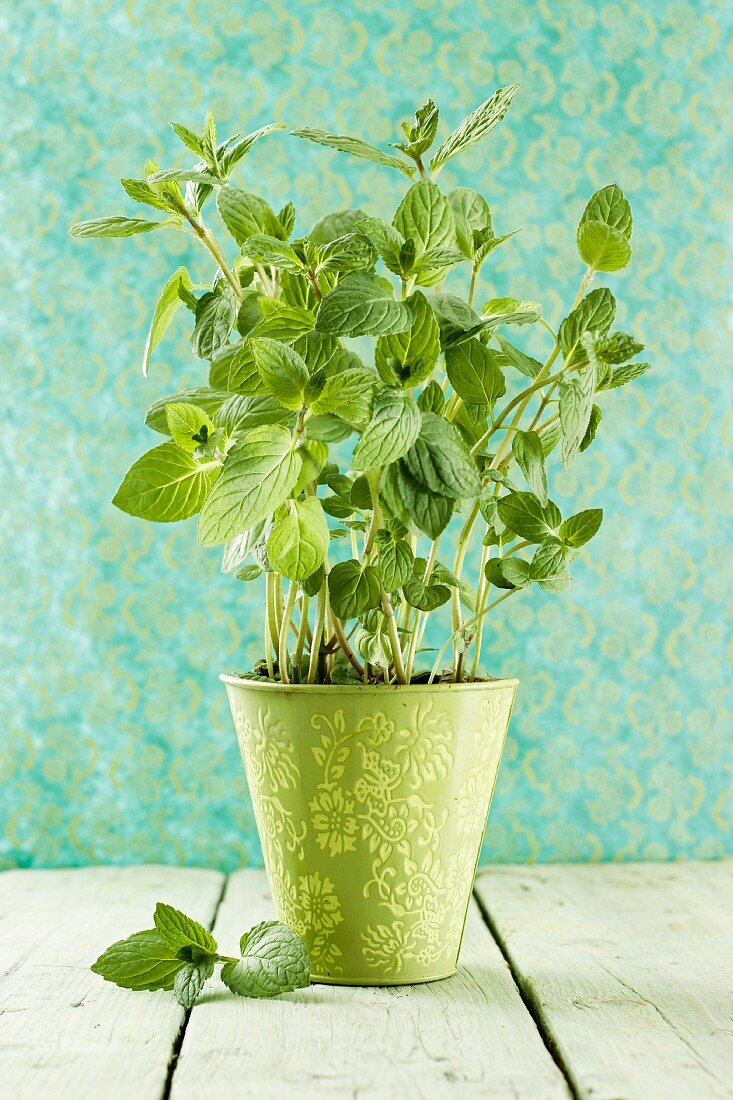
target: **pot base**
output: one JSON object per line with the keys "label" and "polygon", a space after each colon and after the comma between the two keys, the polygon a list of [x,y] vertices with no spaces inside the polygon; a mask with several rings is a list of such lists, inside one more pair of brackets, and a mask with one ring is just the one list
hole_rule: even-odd
{"label": "pot base", "polygon": [[457,967],[444,973],[407,980],[403,979],[376,979],[367,981],[352,980],[342,977],[331,977],[311,973],[311,982],[315,984],[321,984],[343,986],[349,986],[357,988],[386,987],[393,987],[432,983],[450,978],[457,973]]}

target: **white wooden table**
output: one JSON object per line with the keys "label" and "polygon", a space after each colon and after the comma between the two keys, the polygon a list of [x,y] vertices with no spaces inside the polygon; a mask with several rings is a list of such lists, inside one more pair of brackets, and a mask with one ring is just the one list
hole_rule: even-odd
{"label": "white wooden table", "polygon": [[243,930],[273,915],[263,872],[244,870],[229,877],[207,870],[153,867],[7,872],[0,876],[0,1095],[8,1100],[257,1098],[261,1100],[317,1097],[404,1100],[483,1097],[546,1100],[574,1097],[604,1100],[710,1100],[733,1097],[733,861],[715,863],[495,867],[480,873],[456,977],[426,986],[368,989],[313,986],[270,1002],[236,998],[214,981],[191,1012],[183,1012],[169,992],[131,993],[106,983],[89,971],[89,965],[110,942],[150,925],[155,901],[167,900],[213,928],[224,950],[234,949]]}

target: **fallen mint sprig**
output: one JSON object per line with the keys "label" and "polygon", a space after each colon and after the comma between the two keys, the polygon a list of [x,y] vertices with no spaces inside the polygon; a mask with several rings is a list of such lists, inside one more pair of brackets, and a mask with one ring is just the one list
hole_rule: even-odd
{"label": "fallen mint sprig", "polygon": [[123,988],[134,990],[172,990],[179,1004],[188,1010],[192,1007],[206,982],[213,974],[216,963],[222,963],[221,979],[233,993],[248,997],[271,997],[308,986],[310,982],[310,958],[306,947],[299,935],[285,924],[275,921],[260,922],[241,937],[239,957],[220,955],[216,940],[203,925],[169,905],[159,902],[154,913],[154,929],[141,931],[111,945],[91,967],[93,972]]}

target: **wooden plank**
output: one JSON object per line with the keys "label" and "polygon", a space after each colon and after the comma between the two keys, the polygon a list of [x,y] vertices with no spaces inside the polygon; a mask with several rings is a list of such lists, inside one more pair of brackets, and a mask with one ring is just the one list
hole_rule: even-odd
{"label": "wooden plank", "polygon": [[[469,917],[459,973],[446,981],[420,986],[365,989],[319,985],[266,1002],[235,998],[217,981],[192,1011],[172,1085],[172,1100],[200,1100],[230,1096],[268,1100],[298,1100],[311,1096],[366,1100],[435,1098],[522,1097],[531,1100],[568,1099],[568,1090],[522,1002],[505,963],[474,904]],[[254,923],[274,917],[264,873],[246,869],[230,878],[214,929],[222,951],[234,953],[241,934]]]}
{"label": "wooden plank", "polygon": [[478,876],[477,893],[527,999],[554,1048],[578,1097],[596,1100],[729,1100],[733,1095],[733,861],[704,864],[621,864],[491,868]]}
{"label": "wooden plank", "polygon": [[206,923],[212,922],[224,881],[218,872],[168,867],[149,866],[133,868],[97,868],[45,871],[6,871],[0,878],[0,1093],[13,1100],[58,1100],[61,1096],[84,1100],[161,1097],[171,1052],[185,1015],[169,992],[126,992],[90,973],[89,966],[110,943],[151,925],[156,900],[166,900]]}

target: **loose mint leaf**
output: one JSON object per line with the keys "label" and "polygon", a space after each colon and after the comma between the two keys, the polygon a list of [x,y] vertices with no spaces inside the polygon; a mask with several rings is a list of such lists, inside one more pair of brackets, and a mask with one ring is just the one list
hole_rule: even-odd
{"label": "loose mint leaf", "polygon": [[390,385],[414,386],[428,377],[436,365],[440,352],[440,334],[435,316],[425,296],[419,291],[415,291],[405,302],[411,316],[410,327],[403,332],[379,337],[377,341],[375,361],[381,378]]}
{"label": "loose mint leaf", "polygon": [[272,265],[280,269],[297,274],[304,274],[305,270],[304,265],[293,248],[284,241],[272,236],[257,233],[245,240],[242,246],[242,254],[256,261]]}
{"label": "loose mint leaf", "polygon": [[558,534],[565,545],[575,549],[581,547],[593,537],[601,526],[603,515],[602,509],[588,509],[580,512],[568,518],[561,524]]}
{"label": "loose mint leaf", "polygon": [[558,333],[559,344],[567,362],[571,361],[583,335],[587,332],[592,333],[597,338],[605,335],[614,321],[616,305],[613,295],[608,288],[597,288],[589,293],[573,311],[563,320]]}
{"label": "loose mint leaf", "polygon": [[600,388],[605,390],[616,388],[636,379],[644,374],[651,369],[652,364],[648,362],[634,362],[620,366],[613,370],[609,378],[605,380]]}
{"label": "loose mint leaf", "polygon": [[509,363],[526,376],[534,379],[542,368],[542,364],[537,360],[521,351],[512,344],[501,335],[497,333],[496,338],[503,353]]}
{"label": "loose mint leaf", "polygon": [[297,480],[300,470],[300,457],[293,451],[290,431],[278,425],[269,425],[254,429],[232,448],[226,459],[220,476],[205,503],[199,521],[198,541],[204,546],[215,546],[241,533],[276,510],[287,497]]}
{"label": "loose mint leaf", "polygon": [[356,445],[353,456],[353,466],[355,470],[366,471],[388,465],[405,455],[417,438],[421,428],[421,416],[416,404],[410,396],[386,388],[377,392],[374,399],[372,419]]}
{"label": "loose mint leaf", "polygon": [[269,921],[256,925],[240,942],[241,958],[235,963],[228,962],[222,967],[221,976],[223,982],[233,992],[242,996],[260,998],[274,996],[308,986],[310,982],[310,960],[308,952],[300,936],[285,924]]}
{"label": "loose mint leaf", "polygon": [[512,452],[531,489],[544,507],[548,501],[548,489],[543,450],[540,438],[535,431],[516,431],[512,438]]}
{"label": "loose mint leaf", "polygon": [[476,249],[475,233],[492,233],[492,217],[488,203],[479,193],[469,188],[461,187],[449,192],[448,200],[453,212],[457,244],[464,256],[473,260]]}
{"label": "loose mint leaf", "polygon": [[326,146],[381,165],[394,168],[401,172],[410,179],[416,169],[399,158],[385,152],[367,142],[360,139],[345,135],[339,135],[315,128],[301,128],[290,131],[292,135]]}
{"label": "loose mint leaf", "polygon": [[204,411],[193,404],[187,403],[172,402],[166,405],[165,410],[169,433],[177,445],[187,451],[192,452],[203,446],[207,445],[216,429],[214,423]]}
{"label": "loose mint leaf", "polygon": [[376,564],[385,589],[390,593],[396,591],[412,576],[414,561],[414,554],[408,543],[402,538],[394,538],[390,532],[384,532],[385,537],[380,542]]}
{"label": "loose mint leaf", "polygon": [[439,415],[443,413],[445,406],[445,396],[440,386],[437,381],[431,380],[425,388],[418,399],[418,406],[422,412],[432,412]]}
{"label": "loose mint leaf", "polygon": [[509,530],[522,538],[534,543],[541,543],[558,528],[561,522],[561,515],[556,505],[550,499],[544,506],[534,493],[520,492],[513,492],[499,499],[498,504],[499,517]]}
{"label": "loose mint leaf", "polygon": [[585,221],[579,226],[577,234],[577,243],[580,256],[589,267],[596,271],[611,272],[622,269],[628,264],[631,257],[631,247],[627,238],[621,231],[598,221]]}
{"label": "loose mint leaf", "polygon": [[231,397],[230,393],[205,387],[194,387],[160,398],[151,405],[147,412],[145,420],[146,426],[159,433],[170,434],[166,413],[166,408],[169,404],[180,403],[189,403],[194,405],[208,416],[213,417],[217,412]]}
{"label": "loose mint leaf", "polygon": [[92,965],[91,970],[105,979],[123,988],[135,990],[173,989],[175,976],[182,966],[174,951],[157,930],[145,930],[111,945]]}
{"label": "loose mint leaf", "polygon": [[267,388],[283,407],[295,410],[301,408],[304,403],[304,392],[309,380],[308,368],[300,356],[288,345],[271,339],[261,338],[250,338],[249,344],[256,367]]}
{"label": "loose mint leaf", "polygon": [[411,238],[415,241],[417,259],[431,249],[451,247],[455,245],[455,226],[452,212],[448,201],[435,183],[427,179],[422,179],[408,190],[398,208],[394,218],[393,224],[404,240]]}
{"label": "loose mint leaf", "polygon": [[631,208],[621,189],[615,183],[598,190],[590,199],[580,219],[580,226],[589,221],[600,222],[620,232],[629,240],[632,234],[633,222]]}
{"label": "loose mint leaf", "polygon": [[481,406],[492,409],[497,399],[507,391],[503,374],[498,364],[498,355],[474,337],[461,343],[447,347],[445,353],[446,372],[451,385],[467,406]]}
{"label": "loose mint leaf", "polygon": [[176,999],[183,1008],[188,1010],[192,1008],[207,979],[211,977],[214,971],[214,961],[208,961],[197,964],[189,963],[183,964],[176,975],[173,988]]}
{"label": "loose mint leaf", "polygon": [[190,946],[196,947],[210,954],[216,954],[218,950],[217,943],[211,934],[203,925],[171,906],[164,903],[158,902],[155,909],[154,922],[157,930],[169,946],[174,950]]}
{"label": "loose mint leaf", "polygon": [[445,496],[458,499],[475,497],[481,492],[481,483],[474,460],[460,434],[454,425],[433,413],[423,413],[419,437],[405,456],[405,464],[412,477],[432,492]]}
{"label": "loose mint leaf", "polygon": [[276,237],[281,236],[282,231],[275,215],[268,203],[260,197],[232,186],[220,187],[217,198],[217,207],[225,225],[238,245],[242,245],[246,239],[257,234]]}
{"label": "loose mint leaf", "polygon": [[559,384],[559,412],[563,438],[562,460],[566,468],[571,464],[579,450],[589,426],[597,377],[597,365],[592,348],[592,337],[587,333],[580,339],[589,357],[588,361],[573,377],[561,380]]}
{"label": "loose mint leaf", "polygon": [[192,285],[187,269],[180,266],[170,277],[163,287],[155,306],[143,356],[142,373],[147,378],[152,354],[162,339],[178,307],[182,304],[181,289],[191,291]]}
{"label": "loose mint leaf", "polygon": [[644,350],[644,345],[638,342],[628,334],[619,331],[600,338],[595,344],[595,352],[597,357],[606,364],[615,365],[625,363]]}
{"label": "loose mint leaf", "polygon": [[169,218],[158,221],[128,218],[123,216],[115,216],[76,223],[70,227],[69,233],[73,238],[83,239],[93,237],[99,238],[124,237],[148,232],[162,227],[180,224],[180,218]]}
{"label": "loose mint leaf", "polygon": [[402,123],[402,129],[407,139],[407,143],[393,143],[393,147],[397,148],[414,159],[421,157],[431,146],[436,136],[439,114],[437,107],[431,99],[415,113],[415,119],[413,125]]}
{"label": "loose mint leaf", "polygon": [[460,123],[460,124],[442,144],[430,161],[431,170],[436,173],[452,158],[479,141],[490,132],[493,128],[504,116],[513,97],[519,86],[512,85],[499,89]]}
{"label": "loose mint leaf", "polygon": [[288,500],[280,507],[275,515],[274,524],[267,541],[267,552],[271,565],[286,578],[302,582],[312,575],[324,561],[329,543],[329,532],[321,501],[314,497],[309,497],[304,500]]}
{"label": "loose mint leaf", "polygon": [[344,620],[359,616],[370,609],[380,606],[381,586],[379,575],[376,569],[371,566],[363,565],[354,558],[345,562],[336,564],[328,575],[328,586],[332,610],[339,619]]}
{"label": "loose mint leaf", "polygon": [[196,321],[191,340],[191,348],[200,359],[211,359],[226,344],[236,319],[236,306],[231,289],[227,286],[206,293],[199,299],[196,309]]}
{"label": "loose mint leaf", "polygon": [[579,449],[583,453],[591,444],[595,438],[597,430],[602,418],[602,411],[595,403],[592,407],[589,423]]}
{"label": "loose mint leaf", "polygon": [[409,327],[411,320],[411,312],[405,304],[394,299],[392,286],[386,280],[365,272],[356,272],[345,277],[321,302],[317,315],[316,330],[322,333],[351,336],[368,335],[380,335],[403,331]]}
{"label": "loose mint leaf", "polygon": [[[344,434],[349,435],[349,425],[365,426],[371,417],[373,395],[378,380],[373,372],[364,367],[358,367],[349,369],[327,378],[322,390],[312,405],[314,412],[322,414],[333,414],[340,418],[342,428],[338,429],[340,439],[345,437],[342,433],[343,421],[347,421]],[[312,416],[308,423],[308,434],[313,438],[318,438],[314,433],[314,422]],[[328,422],[332,429],[333,424]]]}
{"label": "loose mint leaf", "polygon": [[214,461],[200,462],[172,441],[156,447],[142,455],[127,472],[113,499],[113,504],[130,515],[158,522],[173,522],[191,517],[200,510],[220,471],[220,464]]}

